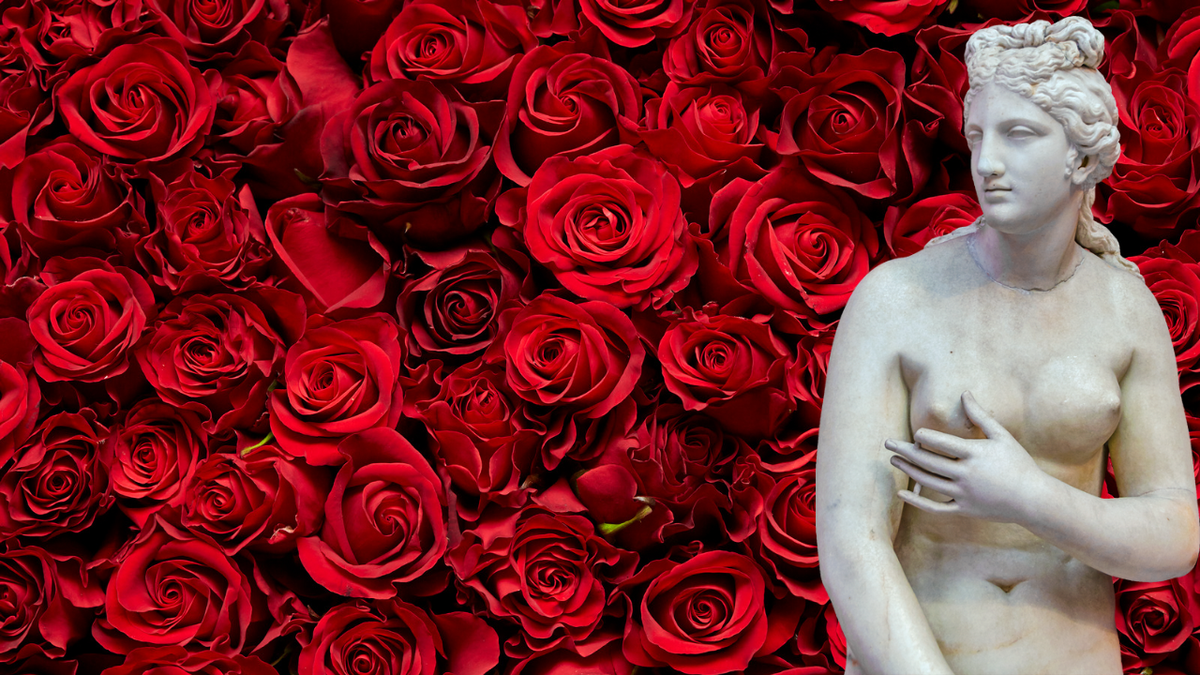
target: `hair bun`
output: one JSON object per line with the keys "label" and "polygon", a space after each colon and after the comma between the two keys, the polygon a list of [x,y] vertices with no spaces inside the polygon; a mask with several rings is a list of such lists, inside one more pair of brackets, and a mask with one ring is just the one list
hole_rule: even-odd
{"label": "hair bun", "polygon": [[1086,19],[1076,16],[1072,16],[1059,21],[1049,27],[1046,41],[1055,42],[1076,52],[1076,57],[1072,59],[1077,67],[1097,68],[1103,58],[1105,41],[1103,34]]}
{"label": "hair bun", "polygon": [[1072,15],[1053,24],[1044,20],[1012,25],[999,25],[981,29],[972,35],[967,45],[966,58],[968,62],[984,54],[994,54],[1013,49],[1041,47],[1049,42],[1061,51],[1063,62],[1073,67],[1097,68],[1104,55],[1104,36],[1086,19]]}

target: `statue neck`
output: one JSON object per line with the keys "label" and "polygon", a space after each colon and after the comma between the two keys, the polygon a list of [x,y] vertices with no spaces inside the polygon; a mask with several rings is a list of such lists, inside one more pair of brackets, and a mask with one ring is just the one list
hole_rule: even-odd
{"label": "statue neck", "polygon": [[1065,209],[1046,225],[1031,232],[1021,233],[1003,232],[985,224],[974,234],[971,248],[977,262],[986,275],[999,284],[1013,288],[1027,290],[1050,290],[1071,276],[1078,266],[1085,251],[1074,242],[1079,213],[1077,209]]}

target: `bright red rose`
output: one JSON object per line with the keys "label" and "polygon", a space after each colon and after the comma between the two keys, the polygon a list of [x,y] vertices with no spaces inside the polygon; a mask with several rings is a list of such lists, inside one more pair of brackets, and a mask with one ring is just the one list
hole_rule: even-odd
{"label": "bright red rose", "polygon": [[534,48],[522,58],[515,71],[509,88],[504,123],[496,137],[495,158],[501,174],[521,185],[528,185],[532,176],[546,159],[556,154],[571,158],[617,144],[620,138],[619,123],[634,127],[642,115],[642,97],[640,87],[632,75],[611,61],[587,54],[586,47],[569,41]]}
{"label": "bright red rose", "polygon": [[764,603],[766,586],[762,573],[752,560],[740,554],[724,551],[707,551],[681,563],[665,559],[652,561],[622,587],[646,586],[641,598],[631,603],[623,646],[626,657],[635,664],[646,667],[665,667],[678,672],[703,675],[744,670],[756,655],[772,653],[794,634],[796,622],[792,612],[774,611],[769,616]]}
{"label": "bright red rose", "polygon": [[1164,67],[1176,67],[1186,72],[1187,92],[1200,92],[1200,7],[1187,10],[1179,19],[1171,25],[1159,46],[1159,54]]}
{"label": "bright red rose", "polygon": [[79,413],[59,413],[46,419],[16,455],[16,461],[0,472],[0,539],[15,537],[49,537],[67,532],[81,532],[92,524],[97,515],[107,510],[113,502],[107,469],[101,461],[99,448],[107,430],[95,422],[95,414],[88,408]]}
{"label": "bright red rose", "polygon": [[462,612],[432,615],[413,605],[397,600],[369,603],[357,601],[336,606],[324,615],[314,630],[311,641],[301,650],[298,669],[299,675],[432,675],[452,672],[456,675],[485,675],[499,663],[499,641],[496,632],[481,618]]}
{"label": "bright red rose", "polygon": [[663,334],[656,353],[662,365],[666,388],[681,398],[687,410],[703,410],[733,433],[753,437],[769,437],[792,409],[785,387],[784,376],[788,359],[788,350],[765,323],[734,316],[711,316],[700,314],[683,318]]}
{"label": "bright red rose", "polygon": [[1158,582],[1135,582],[1124,580],[1117,580],[1117,599],[1116,626],[1123,638],[1132,644],[1146,666],[1152,666],[1180,648],[1195,629],[1195,616],[1200,609],[1192,589],[1193,582],[1190,575],[1182,578]]}
{"label": "bright red rose", "polygon": [[138,535],[111,558],[112,575],[107,583],[104,615],[94,623],[92,634],[101,646],[112,652],[126,654],[145,646],[180,646],[195,651],[209,650],[228,656],[251,650],[271,617],[267,614],[267,599],[243,569],[208,538],[191,534],[157,518],[147,523]]}
{"label": "bright red rose", "polygon": [[748,93],[761,87],[775,52],[775,41],[769,12],[765,4],[757,0],[708,0],[684,33],[673,39],[663,57],[663,68],[672,81],[681,86],[704,86],[720,83],[746,88]]}
{"label": "bright red rose", "polygon": [[55,658],[63,657],[66,649],[85,635],[97,607],[103,603],[103,592],[85,570],[83,563],[79,558],[54,553],[32,546],[22,548],[11,546],[0,554],[0,598],[4,598],[4,620],[0,625],[0,664],[9,663],[34,655],[43,655]]}
{"label": "bright red rose", "polygon": [[294,550],[296,538],[312,535],[319,529],[324,516],[322,505],[329,491],[330,478],[325,471],[288,457],[271,444],[249,450],[214,453],[198,465],[183,500],[180,521],[185,527],[209,535],[230,557],[247,546],[253,550],[280,554]]}
{"label": "bright red rose", "polygon": [[681,182],[688,188],[694,182],[708,177],[735,162],[742,172],[751,171],[761,176],[766,172],[758,165],[764,145],[758,141],[759,115],[756,107],[750,106],[740,92],[722,85],[682,88],[670,83],[661,99],[648,101],[645,127],[639,134],[652,152],[679,171]]}
{"label": "bright red rose", "polygon": [[[125,41],[133,40],[146,30],[149,16],[144,10],[143,0],[116,0],[112,2],[64,2],[44,3],[50,9],[45,33],[38,40],[39,51],[47,60],[56,62],[77,55],[92,56],[105,53]],[[43,3],[29,3],[36,6]]]}
{"label": "bright red rose", "polygon": [[596,534],[593,523],[583,516],[554,512],[538,507],[529,507],[515,514],[496,510],[479,521],[447,556],[459,579],[486,608],[488,616],[510,621],[520,626],[520,634],[506,643],[510,651],[535,654],[564,644],[583,654],[616,637],[616,631],[600,625],[609,608],[610,600],[607,585],[628,579],[637,564],[637,554],[617,549]]}
{"label": "bright red rose", "polygon": [[758,559],[763,562],[766,569],[775,573],[770,578],[778,579],[792,595],[823,604],[828,602],[828,596],[819,578],[814,502],[815,466],[810,463],[806,468],[782,477],[767,494],[754,539]]}
{"label": "bright red rose", "polygon": [[1200,382],[1200,266],[1194,256],[1200,252],[1200,235],[1189,232],[1180,240],[1180,247],[1164,242],[1160,248],[1148,250],[1145,256],[1132,256],[1131,260],[1138,265],[1147,285],[1160,305],[1170,333],[1180,373],[1181,390],[1185,391]]}
{"label": "bright red rose", "polygon": [[294,117],[303,100],[299,87],[282,62],[277,59],[261,43],[251,42],[243,46],[233,61],[222,69],[215,90],[217,101],[213,132],[221,142],[215,146],[223,150],[227,142],[229,150],[242,155],[255,155],[261,146],[276,144],[282,127]]}
{"label": "bright red rose", "polygon": [[325,170],[321,177],[324,199],[336,208],[366,217],[376,235],[390,243],[407,240],[438,248],[477,229],[485,221],[500,187],[500,177],[491,161],[493,141],[502,111],[499,102],[469,103],[451,87],[426,81],[387,80],[364,90],[349,108],[328,121],[320,141]]}
{"label": "bright red rose", "polygon": [[263,411],[269,384],[283,373],[286,344],[296,341],[304,331],[305,315],[302,300],[294,294],[261,285],[237,294],[193,295],[175,298],[161,313],[146,344],[136,353],[142,372],[164,401],[183,408],[193,401],[203,405],[210,413],[209,430],[251,427]]}
{"label": "bright red rose", "polygon": [[136,236],[144,234],[147,229],[142,198],[131,186],[125,172],[106,158],[93,155],[72,142],[59,142],[47,146],[28,156],[16,169],[12,177],[12,217],[24,242],[43,258],[65,252],[74,247],[93,247],[105,250],[126,248]]}
{"label": "bright red rose", "polygon": [[763,469],[777,476],[791,474],[809,463],[816,445],[827,368],[834,335],[834,330],[827,330],[816,335],[801,337],[795,352],[796,359],[789,365],[786,375],[786,389],[796,409],[775,436],[766,440],[756,449]]}
{"label": "bright red rose", "polygon": [[610,412],[633,391],[641,374],[645,350],[629,318],[608,303],[586,302],[578,305],[549,294],[543,294],[534,300],[517,315],[503,345],[508,383],[516,394],[531,403],[568,409],[583,417],[598,418]]}
{"label": "bright red rose", "polygon": [[181,44],[193,59],[206,60],[233,55],[239,47],[253,39],[261,44],[270,45],[278,36],[288,18],[288,4],[286,0],[226,0],[221,2],[205,3],[190,2],[186,0],[146,0],[146,7],[158,20],[158,29]]}
{"label": "bright red rose", "polygon": [[337,449],[339,443],[349,434],[377,427],[395,428],[402,413],[403,393],[399,380],[403,359],[403,352],[394,320],[381,313],[333,323],[321,316],[314,316],[305,335],[288,350],[281,385],[270,395],[271,429],[281,449],[293,457],[301,457],[315,465],[340,464],[343,460]]}
{"label": "bright red rose", "polygon": [[208,438],[201,416],[193,411],[167,404],[152,398],[144,400],[129,411],[124,421],[103,446],[102,455],[121,509],[139,526],[144,526],[151,516],[166,506],[181,506],[185,495],[184,489],[191,479],[198,461],[207,453]]}
{"label": "bright red rose", "polygon": [[31,332],[39,348],[35,356],[35,366],[38,374],[48,382],[67,380],[97,382],[124,373],[128,366],[129,352],[140,338],[154,309],[154,299],[149,287],[141,277],[128,268],[116,268],[96,258],[79,258],[68,260],[56,258],[46,263],[41,278],[50,286],[28,307],[27,318]]}
{"label": "bright red rose", "polygon": [[784,165],[754,184],[737,179],[718,192],[713,199],[710,230],[727,233],[728,240],[717,242],[718,255],[739,282],[797,318],[809,321],[842,309],[859,281],[865,276],[878,252],[878,238],[874,227],[844,191],[811,178],[801,170]]}
{"label": "bright red rose", "polygon": [[442,482],[429,464],[402,435],[387,427],[349,435],[337,448],[344,460],[325,503],[325,521],[319,535],[298,539],[299,560],[314,580],[329,590],[340,595],[382,599],[394,597],[400,588],[419,590],[438,582],[431,577],[421,578],[440,561],[448,545],[445,498]]}
{"label": "bright red rose", "polygon": [[572,159],[557,156],[546,161],[535,173],[527,189],[510,192],[500,214],[502,222],[519,230],[533,258],[547,266],[565,288],[584,299],[603,301],[621,308],[660,308],[671,300],[673,293],[685,287],[699,264],[695,246],[680,206],[680,185],[657,160],[622,144]]}
{"label": "bright red rose", "polygon": [[497,3],[486,0],[419,0],[406,4],[389,26],[370,54],[370,63],[367,73],[374,82],[395,79],[446,81],[472,100],[489,100],[502,97],[508,88],[512,73],[520,55],[537,46],[537,40],[530,31],[529,18],[520,6]]}
{"label": "bright red rose", "polygon": [[30,70],[0,76],[0,140],[0,168],[14,168],[25,158],[27,141],[31,133],[36,133],[50,121],[51,102],[38,84],[35,76]]}
{"label": "bright red rose", "polygon": [[906,257],[919,251],[933,238],[948,234],[959,228],[972,224],[982,213],[974,194],[951,193],[927,198],[906,207],[890,206],[883,222],[883,236],[894,257]]}
{"label": "bright red rose", "polygon": [[615,3],[610,0],[578,0],[581,15],[600,30],[602,34],[614,43],[624,47],[640,47],[660,38],[671,38],[686,29],[694,8],[695,0],[637,0]]}
{"label": "bright red rose", "polygon": [[941,12],[949,0],[817,0],[818,5],[838,19],[861,25],[871,32],[889,36],[893,36],[912,31],[923,25],[931,23]]}
{"label": "bright red rose", "polygon": [[515,664],[509,675],[577,675],[581,673],[588,673],[592,675],[634,675],[636,667],[623,656],[619,641],[614,641],[597,651],[586,656],[582,656],[569,648],[564,647],[533,656]]}
{"label": "bright red rose", "polygon": [[271,256],[264,227],[248,185],[239,189],[225,175],[210,179],[197,172],[189,171],[167,186],[156,176],[151,177],[157,214],[155,230],[137,244],[137,256],[144,268],[150,271],[150,281],[174,293],[226,287],[245,288],[262,275]]}
{"label": "bright red rose", "polygon": [[210,651],[191,653],[179,646],[139,647],[128,654],[123,665],[113,667],[103,670],[101,675],[195,675],[277,675],[277,671],[256,656],[228,655]]}
{"label": "bright red rose", "polygon": [[0,319],[0,334],[6,337],[0,343],[0,467],[9,461],[17,447],[24,443],[38,422],[41,396],[38,380],[33,373],[33,356],[36,345],[27,325],[20,319],[10,317]]}
{"label": "bright red rose", "polygon": [[808,603],[803,610],[799,628],[796,633],[795,644],[803,663],[824,669],[818,672],[840,672],[846,669],[847,648],[845,638],[831,604]]}
{"label": "bright red rose", "polygon": [[336,212],[330,212],[315,194],[302,194],[276,202],[267,211],[265,226],[275,258],[291,272],[297,290],[304,292],[314,311],[331,312],[341,308],[369,309],[378,305],[384,296],[391,267],[391,259],[387,249],[363,226]]}
{"label": "bright red rose", "polygon": [[94,150],[121,159],[142,162],[158,162],[192,155],[203,143],[214,117],[214,103],[210,85],[196,68],[190,64],[180,44],[170,38],[148,38],[143,41],[118,45],[96,64],[80,68],[55,90],[56,104],[72,135]]}

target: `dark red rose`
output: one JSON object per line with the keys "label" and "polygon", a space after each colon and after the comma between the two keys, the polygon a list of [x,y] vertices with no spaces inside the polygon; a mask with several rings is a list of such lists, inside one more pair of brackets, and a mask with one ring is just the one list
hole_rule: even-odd
{"label": "dark red rose", "polygon": [[247,450],[214,453],[198,465],[183,500],[180,521],[185,527],[209,535],[230,557],[248,545],[252,550],[280,553],[291,551],[297,538],[315,534],[324,518],[322,505],[329,491],[330,479],[324,471],[288,457],[271,444]]}
{"label": "dark red rose", "polygon": [[170,38],[148,38],[143,41],[118,45],[96,64],[78,69],[55,90],[56,104],[72,135],[94,150],[123,160],[154,162],[189,156],[201,146],[213,120],[214,103],[209,84],[195,67],[190,64],[180,44]]}
{"label": "dark red rose", "polygon": [[4,608],[4,620],[0,625],[0,664],[7,664],[35,655],[43,655],[53,658],[63,657],[66,648],[86,635],[96,608],[103,603],[103,592],[85,570],[81,559],[53,553],[31,545],[24,548],[11,547],[0,553],[0,601]]}
{"label": "dark red rose", "polygon": [[613,641],[599,650],[586,656],[582,656],[569,648],[563,647],[530,657],[515,664],[509,675],[576,675],[580,673],[588,673],[594,675],[634,675],[636,667],[623,656],[619,641]]}
{"label": "dark red rose", "polygon": [[496,3],[489,0],[420,0],[405,5],[371,52],[368,74],[375,82],[394,79],[446,81],[472,100],[488,100],[501,97],[508,88],[512,72],[521,54],[535,47],[538,41],[530,31],[529,18],[520,6]]}
{"label": "dark red rose", "polygon": [[196,412],[147,398],[130,410],[124,421],[103,446],[103,455],[120,508],[140,526],[165,506],[180,506],[185,496],[184,489],[191,479],[198,461],[207,453],[208,436],[204,429],[203,419]]}
{"label": "dark red rose", "polygon": [[506,643],[511,650],[538,653],[564,644],[581,653],[591,653],[599,644],[613,640],[617,632],[600,624],[611,603],[606,585],[628,579],[637,563],[637,555],[614,547],[596,534],[593,523],[581,515],[557,513],[536,506],[514,513],[494,511],[479,522],[447,556],[459,579],[487,609],[487,615],[520,625],[520,635]]}
{"label": "dark red rose", "polygon": [[905,257],[920,251],[931,239],[948,234],[959,228],[972,224],[982,213],[974,195],[963,193],[951,193],[927,198],[919,201],[906,208],[894,206],[889,207],[883,223],[883,236],[894,257]]}
{"label": "dark red rose", "polygon": [[17,447],[24,443],[32,432],[38,421],[41,398],[38,380],[32,371],[35,343],[27,325],[20,319],[10,317],[0,319],[0,334],[6,337],[0,343],[0,467],[9,461]]}
{"label": "dark red rose", "polygon": [[1192,574],[1181,578],[1158,582],[1135,582],[1118,579],[1116,595],[1117,599],[1116,626],[1122,637],[1133,645],[1145,665],[1152,666],[1180,648],[1195,629],[1194,617],[1200,609],[1194,594]]}
{"label": "dark red rose", "polygon": [[312,640],[300,651],[299,675],[433,675],[444,672],[459,675],[484,675],[499,664],[499,641],[496,632],[481,618],[462,612],[432,615],[413,605],[397,600],[370,602],[357,601],[336,606],[324,615],[313,631]]}
{"label": "dark red rose", "polygon": [[680,185],[658,161],[623,144],[572,159],[554,156],[537,169],[527,189],[510,192],[500,214],[502,223],[515,227],[523,237],[532,257],[547,266],[565,288],[584,299],[603,301],[620,308],[660,308],[688,283],[698,264],[695,246],[680,206]]}
{"label": "dark red rose", "polygon": [[729,239],[717,243],[718,256],[725,263],[736,279],[774,305],[803,320],[810,320],[842,309],[859,281],[865,276],[878,252],[878,239],[875,229],[845,192],[812,179],[802,171],[784,165],[754,184],[737,179],[718,192],[713,199],[710,229],[714,232],[726,232]]}
{"label": "dark red rose", "polygon": [[276,675],[277,671],[258,657],[237,655],[228,656],[211,651],[191,653],[179,646],[139,647],[128,654],[123,665],[113,667],[103,670],[101,675],[201,675]]}
{"label": "dark red rose", "polygon": [[660,38],[674,37],[686,28],[691,18],[695,0],[635,0],[631,2],[614,3],[607,0],[578,0],[581,15],[600,30],[603,35],[616,44],[625,47],[640,47]]}
{"label": "dark red rose", "polygon": [[1185,93],[1185,72],[1173,67],[1157,71],[1148,68],[1138,68],[1129,76],[1112,78],[1113,91],[1117,104],[1122,145],[1122,151],[1111,177],[1098,186],[1096,204],[1097,217],[1107,222],[1114,219],[1131,225],[1137,233],[1150,237],[1165,236],[1177,231],[1186,222],[1185,215],[1197,207],[1200,184],[1195,166],[1200,140],[1200,105]]}
{"label": "dark red rose", "polygon": [[146,0],[146,9],[158,19],[157,28],[182,45],[193,59],[206,60],[234,54],[240,46],[252,40],[269,46],[281,32],[288,17],[288,4],[286,0],[230,0],[208,3],[189,2],[185,0]]}
{"label": "dark red rose", "polygon": [[1159,46],[1159,56],[1164,67],[1177,67],[1186,73],[1187,91],[1192,92],[1200,91],[1200,38],[1200,7],[1187,10],[1177,21],[1171,25]]}
{"label": "dark red rose", "polygon": [[905,62],[900,53],[871,49],[860,55],[841,54],[835,57],[829,67],[811,75],[792,69],[787,72],[794,77],[776,77],[771,86],[785,101],[778,134],[767,136],[774,150],[784,155],[796,155],[816,178],[826,183],[850,189],[868,198],[881,199],[910,193],[919,188],[922,161],[914,164],[907,154],[910,149],[903,146],[902,95],[905,85]]}
{"label": "dark red rose", "polygon": [[115,554],[111,560],[112,573],[106,588],[105,613],[93,626],[93,635],[102,647],[112,652],[126,654],[144,646],[181,646],[197,652],[209,650],[228,656],[251,650],[270,618],[267,612],[267,599],[250,575],[208,538],[188,533],[156,518],[146,524],[136,538]]}
{"label": "dark red rose", "polygon": [[395,429],[378,428],[347,436],[337,448],[346,462],[341,466],[325,504],[325,521],[319,535],[301,538],[296,542],[301,562],[314,580],[332,592],[345,596],[384,599],[396,596],[399,587],[417,590],[435,581],[429,577],[421,578],[440,561],[448,545],[445,499],[442,483],[427,461]]}
{"label": "dark red rose", "polygon": [[36,654],[18,663],[10,664],[10,674],[15,675],[77,675],[79,665],[77,661],[65,659],[52,659],[40,654]]}
{"label": "dark red rose", "polygon": [[425,246],[440,247],[477,229],[486,219],[500,187],[500,177],[491,161],[493,139],[500,120],[500,102],[469,103],[451,87],[426,81],[386,80],[363,91],[349,108],[329,121],[320,141],[325,170],[321,178],[325,200],[339,209],[366,217],[377,235],[388,242],[406,239]]}
{"label": "dark red rose", "polygon": [[406,283],[398,300],[397,311],[402,325],[408,330],[408,351],[415,356],[442,354],[449,356],[468,356],[486,349],[507,327],[506,310],[516,307],[527,284],[528,262],[524,255],[511,250],[493,252],[480,244],[469,244],[443,252],[416,252],[417,258],[430,269],[427,273]]}
{"label": "dark red rose", "polygon": [[815,464],[810,464],[803,469],[783,476],[765,496],[765,504],[760,516],[754,540],[758,556],[767,570],[775,572],[770,578],[778,579],[792,595],[823,604],[828,602],[828,595],[819,579],[814,500]]}
{"label": "dark red rose", "polygon": [[107,510],[113,502],[107,469],[100,460],[100,447],[107,430],[95,422],[95,414],[88,408],[79,413],[60,413],[47,418],[16,455],[15,462],[0,472],[0,539],[15,537],[49,537],[66,532],[79,532],[89,527],[97,515]]}
{"label": "dark red rose", "polygon": [[728,431],[753,438],[769,436],[792,410],[785,388],[784,375],[788,359],[788,350],[765,323],[734,316],[696,314],[676,323],[662,336],[657,352],[667,389],[681,398],[686,410],[702,410],[719,421]]}
{"label": "dark red rose", "polygon": [[804,608],[795,642],[803,663],[823,668],[820,672],[840,672],[845,670],[847,650],[845,638],[831,604],[808,603]]}
{"label": "dark red rose", "polygon": [[41,278],[49,285],[28,308],[27,317],[32,334],[39,347],[34,359],[37,372],[47,382],[67,380],[98,382],[124,373],[128,367],[129,352],[139,339],[152,315],[155,303],[149,287],[139,275],[126,268],[113,266],[96,258],[79,258],[68,260],[56,258],[46,263]]}
{"label": "dark red rose", "polygon": [[327,14],[334,41],[342,54],[351,55],[357,60],[358,56],[369,51],[383,32],[391,19],[400,11],[404,0],[326,0],[320,9],[322,14]]}
{"label": "dark red rose", "polygon": [[684,33],[673,39],[663,56],[663,65],[666,75],[681,86],[704,86],[720,83],[735,87],[744,87],[751,91],[760,89],[775,52],[775,44],[769,12],[765,4],[756,0],[708,0]]}
{"label": "dark red rose", "polygon": [[[1160,249],[1151,249],[1146,256],[1134,256],[1130,259],[1138,265],[1147,285],[1160,305],[1170,333],[1175,351],[1181,380],[1181,390],[1185,391],[1200,381],[1200,291],[1200,265],[1184,250],[1165,242]],[[1195,235],[1187,233],[1181,243],[1185,245],[1200,243]]]}
{"label": "dark red rose", "polygon": [[174,293],[223,288],[245,288],[262,275],[271,256],[264,227],[248,184],[239,188],[226,176],[209,178],[190,170],[167,186],[156,176],[151,177],[156,203],[157,218],[155,230],[137,245],[137,256],[143,267],[151,272],[150,281]]}
{"label": "dark red rose", "polygon": [[796,359],[789,365],[786,375],[786,390],[797,408],[774,437],[766,439],[757,449],[762,468],[776,476],[791,474],[809,463],[815,450],[829,356],[834,335],[834,330],[827,330],[816,335],[801,337],[795,353]]}
{"label": "dark red rose", "polygon": [[528,185],[532,176],[547,158],[559,154],[570,158],[619,143],[619,122],[634,127],[642,115],[642,95],[638,84],[632,75],[611,61],[587,54],[586,47],[568,41],[534,48],[523,57],[515,70],[508,93],[504,123],[496,138],[495,157],[498,168],[505,176],[521,185]]}
{"label": "dark red rose", "polygon": [[381,313],[333,323],[320,316],[311,318],[307,333],[287,351],[283,381],[270,397],[271,429],[280,447],[291,456],[305,458],[311,465],[339,464],[343,461],[337,449],[339,443],[349,434],[377,427],[396,427],[402,412],[403,392],[398,380],[404,358],[395,321]]}
{"label": "dark red rose", "polygon": [[933,21],[941,12],[948,0],[817,0],[818,5],[838,19],[861,25],[871,32],[889,36],[893,36],[912,31]]}
{"label": "dark red rose", "polygon": [[722,85],[682,88],[670,83],[661,99],[653,99],[647,103],[646,127],[638,133],[653,153],[678,170],[681,181],[686,188],[736,162],[743,172],[748,170],[763,174],[759,161],[764,145],[756,139],[759,129],[759,115],[756,107],[750,106],[740,92]]}
{"label": "dark red rose", "polygon": [[646,585],[640,599],[631,602],[623,645],[625,657],[642,667],[665,667],[678,672],[696,674],[721,673],[744,670],[756,655],[771,653],[794,635],[797,617],[792,612],[774,611],[769,614],[764,604],[766,586],[762,573],[752,560],[740,554],[724,551],[707,551],[681,563],[663,559],[650,562],[623,587]]}
{"label": "dark red rose", "polygon": [[283,373],[286,345],[298,339],[304,330],[305,314],[302,300],[297,295],[261,285],[238,294],[194,295],[175,298],[160,314],[147,343],[136,353],[142,372],[164,401],[179,407],[187,407],[190,402],[199,403],[209,410],[211,431],[252,425],[263,411],[269,385]]}
{"label": "dark red rose", "polygon": [[1056,16],[1063,17],[1079,13],[1087,6],[1087,0],[968,0],[963,4],[983,18],[998,18],[1008,21],[1017,21],[1028,18],[1030,14],[1038,11],[1051,12]]}
{"label": "dark red rose", "polygon": [[0,140],[0,168],[14,168],[25,158],[27,139],[31,133],[36,133],[52,120],[50,100],[38,85],[35,75],[28,70],[0,76]]}
{"label": "dark red rose", "polygon": [[96,156],[72,142],[58,142],[47,146],[28,156],[16,169],[12,177],[12,217],[23,240],[42,258],[65,252],[74,247],[91,247],[107,250],[122,248],[147,231],[143,200],[131,186],[125,172],[106,158]]}
{"label": "dark red rose", "polygon": [[608,303],[586,302],[578,305],[551,295],[542,294],[518,314],[503,344],[508,383],[517,395],[532,403],[569,409],[582,417],[599,418],[608,413],[633,392],[641,373],[645,350],[629,318]]}
{"label": "dark red rose", "polygon": [[336,212],[329,212],[317,195],[303,194],[276,202],[268,209],[265,223],[268,237],[276,259],[289,269],[299,289],[304,292],[315,310],[329,313],[341,308],[369,309],[377,306],[383,298],[391,268],[390,255],[385,247],[363,226]]}
{"label": "dark red rose", "polygon": [[235,154],[252,155],[262,152],[260,146],[278,144],[282,127],[294,117],[302,103],[302,97],[299,87],[282,62],[275,58],[266,47],[256,42],[249,42],[242,47],[233,61],[222,69],[215,88],[217,105],[214,120],[213,133],[221,142],[215,146],[225,150],[225,143]]}
{"label": "dark red rose", "polygon": [[144,10],[142,0],[117,0],[113,2],[56,2],[44,3],[49,9],[46,30],[38,41],[38,51],[46,60],[55,62],[79,55],[90,56],[106,53],[118,44],[134,39],[146,29],[146,20],[150,18]]}

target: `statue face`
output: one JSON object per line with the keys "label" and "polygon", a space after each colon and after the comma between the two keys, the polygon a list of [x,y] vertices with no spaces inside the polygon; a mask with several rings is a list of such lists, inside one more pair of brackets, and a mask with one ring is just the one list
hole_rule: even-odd
{"label": "statue face", "polygon": [[1065,209],[1076,209],[1071,200],[1073,185],[1065,170],[1071,145],[1061,124],[1033,102],[999,84],[992,82],[984,86],[973,100],[965,131],[972,155],[972,174],[980,204],[988,226],[1009,234],[1033,233],[1046,226]]}

